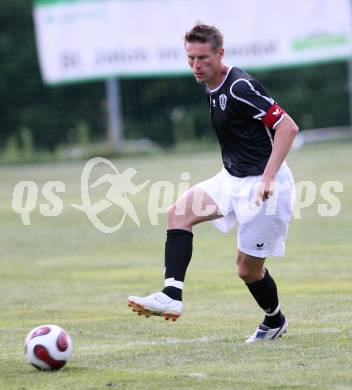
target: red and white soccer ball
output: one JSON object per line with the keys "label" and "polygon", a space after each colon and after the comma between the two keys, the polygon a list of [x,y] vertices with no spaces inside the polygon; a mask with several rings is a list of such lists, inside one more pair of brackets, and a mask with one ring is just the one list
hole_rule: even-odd
{"label": "red and white soccer ball", "polygon": [[58,326],[54,325],[42,325],[30,331],[25,340],[25,354],[28,362],[38,369],[48,371],[61,369],[69,360],[71,358],[73,345],[70,336],[65,330]]}

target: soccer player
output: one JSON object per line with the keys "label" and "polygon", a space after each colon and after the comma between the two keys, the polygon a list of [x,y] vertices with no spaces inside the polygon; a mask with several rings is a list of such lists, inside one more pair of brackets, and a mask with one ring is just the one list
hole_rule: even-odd
{"label": "soccer player", "polygon": [[189,65],[197,82],[206,85],[211,119],[220,144],[223,163],[223,169],[215,176],[194,186],[170,207],[167,213],[168,221],[167,239],[165,246],[165,278],[163,290],[145,297],[132,296],[128,297],[128,304],[135,311],[146,316],[159,315],[175,321],[183,312],[182,293],[186,271],[192,255],[193,226],[204,221],[210,221],[225,233],[237,223],[237,272],[258,304],[265,314],[264,320],[246,342],[279,338],[288,329],[288,322],[280,308],[276,283],[265,266],[265,259],[269,256],[283,256],[294,199],[294,180],[285,158],[299,129],[288,114],[268,95],[262,85],[250,75],[237,67],[229,67],[223,63],[224,50],[222,34],[216,27],[198,24],[185,34],[184,41]]}

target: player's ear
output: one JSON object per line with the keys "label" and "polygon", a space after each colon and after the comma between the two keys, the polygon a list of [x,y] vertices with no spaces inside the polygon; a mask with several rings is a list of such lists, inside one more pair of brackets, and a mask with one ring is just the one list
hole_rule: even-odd
{"label": "player's ear", "polygon": [[224,48],[220,48],[219,50],[218,48],[218,54],[219,62],[221,62],[222,58],[223,60],[224,52]]}

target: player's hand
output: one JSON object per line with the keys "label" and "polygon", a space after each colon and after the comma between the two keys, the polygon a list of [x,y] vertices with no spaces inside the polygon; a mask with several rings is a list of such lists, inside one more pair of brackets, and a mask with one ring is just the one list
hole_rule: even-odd
{"label": "player's hand", "polygon": [[259,182],[255,200],[255,205],[260,206],[262,202],[266,201],[269,197],[273,195],[275,184],[274,179],[275,181],[275,177],[267,176],[263,175],[261,182]]}

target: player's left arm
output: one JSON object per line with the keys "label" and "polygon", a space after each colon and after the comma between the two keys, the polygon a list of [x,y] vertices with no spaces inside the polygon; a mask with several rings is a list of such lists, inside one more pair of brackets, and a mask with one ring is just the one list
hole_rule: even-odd
{"label": "player's left arm", "polygon": [[256,203],[259,204],[269,198],[273,194],[274,188],[275,177],[282,164],[291,148],[293,141],[299,130],[298,126],[290,116],[286,113],[284,113],[280,122],[275,127],[275,134],[273,142],[272,151],[263,174],[261,182],[259,186],[256,198]]}
{"label": "player's left arm", "polygon": [[246,79],[242,78],[233,83],[230,89],[231,94],[244,114],[249,117],[261,121],[269,132],[272,128],[275,132],[271,155],[267,163],[255,200],[258,205],[270,197],[273,194],[275,177],[281,165],[289,151],[293,141],[298,131],[298,127],[291,117],[270,97],[260,83],[254,79]]}

